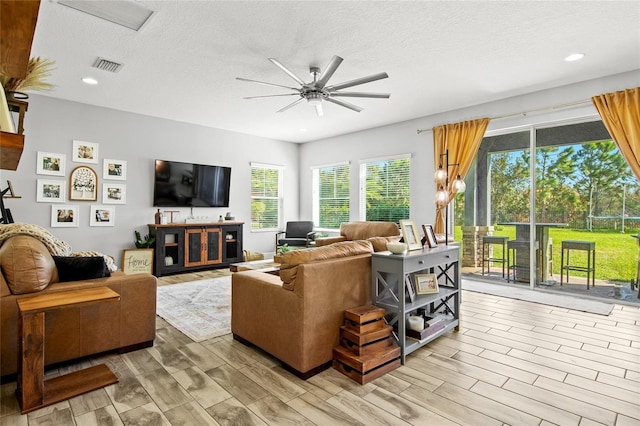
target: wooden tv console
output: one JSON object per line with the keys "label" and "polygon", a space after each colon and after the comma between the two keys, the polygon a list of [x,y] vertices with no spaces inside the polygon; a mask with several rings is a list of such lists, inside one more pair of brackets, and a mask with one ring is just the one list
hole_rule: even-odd
{"label": "wooden tv console", "polygon": [[200,270],[227,267],[234,263],[243,262],[243,222],[213,222],[215,223],[163,224],[148,224],[149,234],[156,237],[154,249],[155,255],[153,273],[157,276]]}

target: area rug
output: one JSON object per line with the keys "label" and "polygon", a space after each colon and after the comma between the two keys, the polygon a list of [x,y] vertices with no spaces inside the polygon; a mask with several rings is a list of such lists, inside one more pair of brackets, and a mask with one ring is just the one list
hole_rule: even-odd
{"label": "area rug", "polygon": [[163,286],[159,286],[157,290],[157,314],[194,341],[199,342],[226,334],[231,333],[231,276],[215,278]]}
{"label": "area rug", "polygon": [[462,289],[465,290],[521,300],[553,306],[574,310],[593,313],[603,315],[610,315],[615,305],[609,303],[583,298],[564,295],[553,294],[538,290],[531,290],[528,288],[521,288],[510,286],[463,279],[462,282]]}

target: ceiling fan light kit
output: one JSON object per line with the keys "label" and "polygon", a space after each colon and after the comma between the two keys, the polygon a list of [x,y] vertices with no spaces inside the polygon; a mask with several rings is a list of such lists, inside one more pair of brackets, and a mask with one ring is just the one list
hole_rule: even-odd
{"label": "ceiling fan light kit", "polygon": [[286,67],[275,58],[268,59],[301,86],[298,88],[272,83],[238,77],[236,79],[242,81],[251,82],[293,90],[295,93],[280,94],[246,97],[244,99],[250,99],[285,96],[298,96],[300,97],[276,112],[283,112],[306,100],[308,104],[314,106],[318,116],[324,115],[322,104],[326,101],[357,112],[363,111],[359,106],[335,98],[340,97],[375,98],[390,98],[390,93],[340,92],[340,90],[387,78],[389,77],[386,72],[379,73],[334,85],[328,86],[326,85],[344,59],[338,56],[333,56],[323,73],[318,67],[310,67],[310,73],[313,79],[310,83],[306,83],[293,72]]}

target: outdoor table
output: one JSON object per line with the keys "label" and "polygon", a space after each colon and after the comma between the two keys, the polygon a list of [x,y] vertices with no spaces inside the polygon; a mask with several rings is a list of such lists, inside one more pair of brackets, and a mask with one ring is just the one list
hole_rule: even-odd
{"label": "outdoor table", "polygon": [[[555,228],[568,227],[568,223],[535,223],[536,230],[535,239],[538,243],[542,264],[536,264],[536,283],[541,284],[548,283],[548,278],[552,271],[549,270],[549,264],[552,254],[548,250],[549,232],[549,228]],[[530,230],[531,224],[528,222],[508,222],[497,224],[504,226],[516,226],[516,240],[524,240],[529,241],[530,237]],[[525,259],[528,263],[530,259],[530,248],[528,247],[525,249],[520,249],[516,257],[516,266],[521,263],[521,259]],[[529,274],[521,274],[516,278],[519,281],[529,282]]]}

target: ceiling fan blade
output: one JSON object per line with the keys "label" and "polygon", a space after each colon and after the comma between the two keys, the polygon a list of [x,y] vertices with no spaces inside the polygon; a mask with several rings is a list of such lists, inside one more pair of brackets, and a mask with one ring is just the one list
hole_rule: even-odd
{"label": "ceiling fan blade", "polygon": [[301,98],[288,105],[277,111],[278,112],[283,112],[291,108],[301,102],[305,100],[305,99],[301,97]]}
{"label": "ceiling fan blade", "polygon": [[391,94],[383,93],[375,93],[353,92],[330,92],[330,96],[335,97],[350,97],[373,98],[389,98]]}
{"label": "ceiling fan blade", "polygon": [[316,88],[320,89],[324,88],[324,87],[335,72],[343,60],[341,57],[334,55],[316,83]]}
{"label": "ceiling fan blade", "polygon": [[316,105],[315,106],[316,112],[318,116],[324,116],[323,107],[321,103]]}
{"label": "ceiling fan blade", "polygon": [[270,61],[275,65],[285,72],[287,74],[299,84],[302,86],[306,83],[302,80],[296,75],[276,59],[274,58],[269,58],[269,62]]}
{"label": "ceiling fan blade", "polygon": [[388,78],[388,74],[386,72],[382,72],[377,74],[353,80],[335,85],[327,87],[325,88],[330,92],[346,88],[363,84],[383,79]]}
{"label": "ceiling fan blade", "polygon": [[296,95],[300,96],[300,94],[298,93],[290,93],[286,94],[279,94],[269,95],[255,96],[245,97],[242,99],[250,99],[263,98],[272,97],[289,96]]}
{"label": "ceiling fan blade", "polygon": [[330,98],[326,98],[325,100],[336,104],[352,110],[358,112],[362,111],[362,108],[359,107],[350,103],[349,103],[335,99]]}
{"label": "ceiling fan blade", "polygon": [[272,86],[280,87],[284,88],[298,91],[299,89],[300,88],[296,88],[277,84],[259,81],[245,78],[237,77],[235,78],[240,81],[251,82],[267,85]]}

